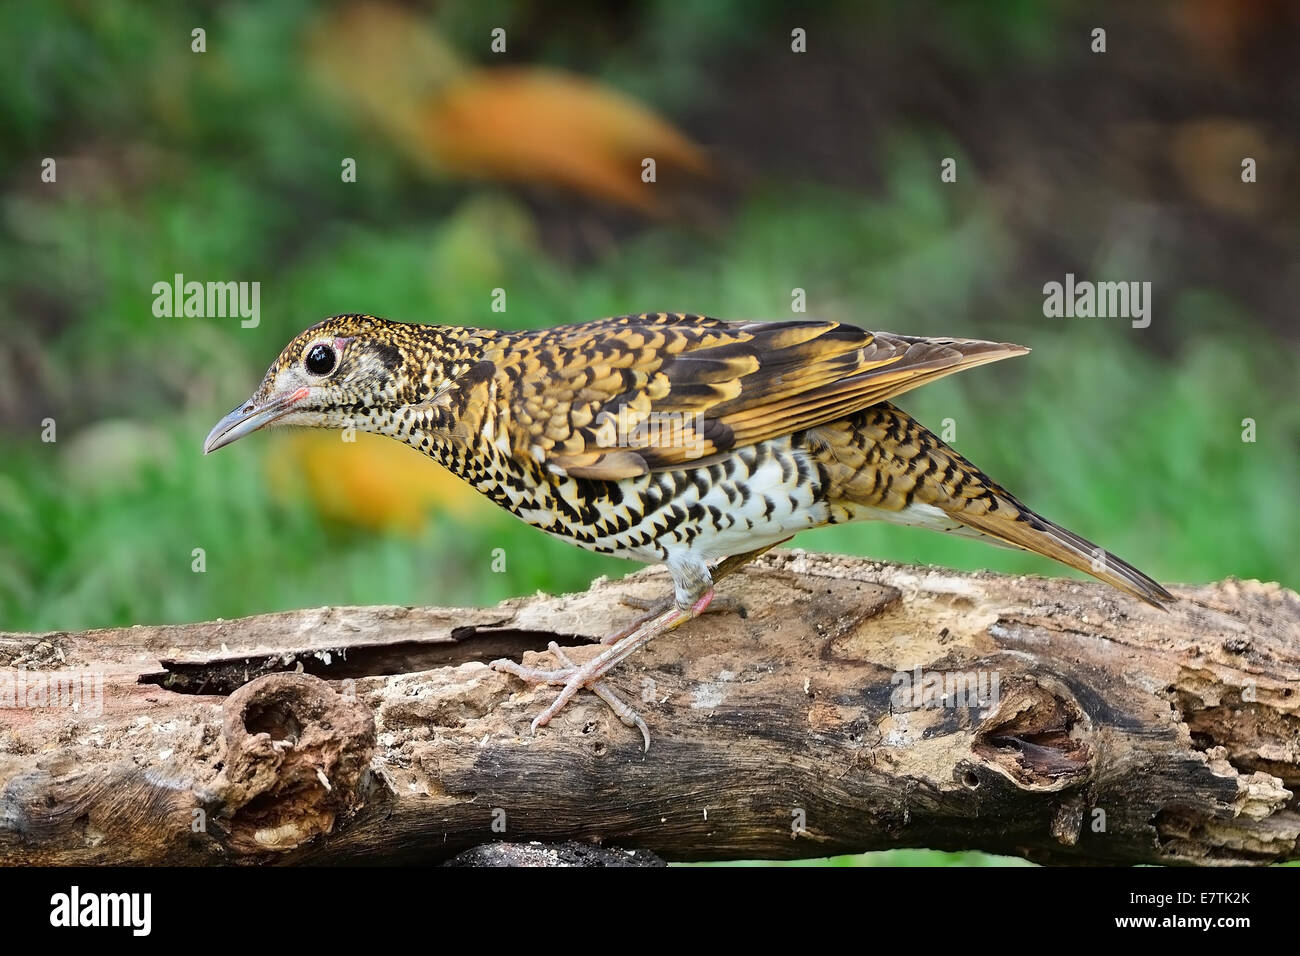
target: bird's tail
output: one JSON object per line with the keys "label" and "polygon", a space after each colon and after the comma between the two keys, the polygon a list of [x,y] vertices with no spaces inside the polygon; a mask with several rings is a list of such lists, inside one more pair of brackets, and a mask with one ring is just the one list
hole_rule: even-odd
{"label": "bird's tail", "polygon": [[1007,544],[1037,553],[1079,570],[1159,608],[1175,598],[1167,589],[1132,565],[1080,536],[1030,510],[1008,495],[1000,501],[997,510],[979,514],[964,514],[960,509],[948,513],[975,531]]}
{"label": "bird's tail", "polygon": [[978,536],[1043,555],[1094,577],[1161,609],[1175,597],[1156,581],[1113,554],[1029,509],[931,432],[889,403],[881,403],[843,420],[810,431],[809,443],[828,480],[828,500],[849,503],[851,516],[919,526],[952,533]]}

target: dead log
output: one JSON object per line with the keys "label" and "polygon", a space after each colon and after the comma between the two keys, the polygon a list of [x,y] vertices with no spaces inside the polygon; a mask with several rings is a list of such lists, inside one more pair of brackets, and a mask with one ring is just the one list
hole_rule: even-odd
{"label": "dead log", "polygon": [[1181,600],[1166,614],[1092,583],[957,572],[794,552],[775,552],[725,582],[748,612],[710,614],[657,641],[611,675],[610,684],[640,704],[654,739],[650,751],[592,695],[582,695],[534,738],[528,721],[554,694],[489,670],[483,662],[505,655],[554,666],[546,643],[580,647],[637,615],[618,596],[659,597],[668,579],[655,569],[572,596],[519,598],[490,609],[320,608],[228,621],[35,635],[0,634],[0,863],[11,864],[430,862],[491,842],[597,843],[679,860],[810,857],[896,847],[988,850],[1053,863],[1267,863],[1300,858],[1300,597],[1279,585],[1237,580],[1175,589]]}

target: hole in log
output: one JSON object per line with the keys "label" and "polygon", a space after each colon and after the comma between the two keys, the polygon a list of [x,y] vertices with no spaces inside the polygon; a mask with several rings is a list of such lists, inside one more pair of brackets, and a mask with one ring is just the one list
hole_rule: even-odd
{"label": "hole in log", "polygon": [[544,651],[550,641],[566,647],[595,643],[596,638],[537,630],[472,626],[453,628],[450,637],[425,641],[409,640],[300,649],[262,655],[209,656],[200,660],[162,659],[163,671],[142,675],[137,682],[156,685],[177,693],[227,695],[250,681],[270,673],[297,671],[330,680],[411,673],[475,661],[486,663],[502,657],[519,661],[526,650]]}
{"label": "hole in log", "polygon": [[288,741],[296,744],[302,733],[301,725],[292,711],[281,703],[265,704],[254,702],[247,709],[244,715],[244,726],[250,735],[265,733],[274,741]]}
{"label": "hole in log", "polygon": [[1093,753],[1087,741],[1091,734],[1091,724],[1077,702],[1065,687],[1052,682],[1051,688],[1034,683],[1016,686],[1003,694],[996,713],[984,722],[977,734],[973,749],[987,764],[998,768],[1024,787],[1035,789],[1058,789],[1089,773]]}
{"label": "hole in log", "polygon": [[368,709],[353,699],[344,698],[318,678],[300,674],[273,674],[254,681],[236,691],[224,702],[222,730],[228,763],[211,786],[211,800],[219,806],[228,847],[242,854],[287,851],[334,829],[340,814],[348,814],[364,801],[369,764],[375,742],[374,720]]}

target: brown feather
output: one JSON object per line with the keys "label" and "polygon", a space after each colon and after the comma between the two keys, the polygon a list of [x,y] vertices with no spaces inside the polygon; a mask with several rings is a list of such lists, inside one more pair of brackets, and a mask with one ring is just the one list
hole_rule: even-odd
{"label": "brown feather", "polygon": [[1038,553],[1086,573],[1158,607],[1174,598],[1165,588],[1123,560],[1031,510],[930,431],[890,403],[883,403],[811,431],[813,454],[827,476],[826,498],[850,510],[862,507],[873,509],[868,515],[909,523],[909,505],[924,505],[936,509],[953,522],[945,531],[983,535],[997,542]]}
{"label": "brown feather", "polygon": [[499,394],[510,409],[511,446],[517,457],[541,462],[570,475],[611,480],[690,465],[723,452],[829,422],[955,372],[1029,351],[1018,345],[949,338],[930,339],[871,332],[835,322],[730,323],[694,315],[650,314],[624,317],[542,331],[504,334],[491,343],[484,357],[495,365]]}

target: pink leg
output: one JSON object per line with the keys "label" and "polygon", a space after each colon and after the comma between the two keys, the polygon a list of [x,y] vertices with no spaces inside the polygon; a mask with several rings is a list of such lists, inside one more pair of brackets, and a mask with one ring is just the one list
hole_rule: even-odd
{"label": "pink leg", "polygon": [[[667,609],[675,606],[674,598],[670,595],[666,598],[656,601],[648,600],[626,596],[620,597],[620,602],[646,611],[625,628],[603,638],[601,644],[612,644],[628,636],[645,623],[653,619]],[[719,595],[715,596],[698,614],[718,612],[732,612],[745,616],[746,612],[743,604],[733,596]]]}
{"label": "pink leg", "polygon": [[[689,609],[682,610],[671,600],[658,605],[628,628],[602,640],[604,649],[584,665],[575,666],[553,642],[549,647],[563,666],[554,670],[528,668],[508,659],[494,661],[491,666],[496,670],[514,675],[528,682],[562,686],[555,701],[532,722],[532,731],[547,724],[581,689],[589,689],[603,700],[623,723],[641,729],[645,750],[649,748],[649,735],[645,723],[630,706],[601,682],[602,677],[621,661],[654,638],[706,612],[714,602],[715,592],[711,586]],[[711,570],[711,580],[716,582],[781,542],[726,558]],[[724,599],[718,602],[719,607],[728,602]]]}

